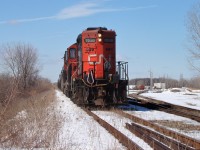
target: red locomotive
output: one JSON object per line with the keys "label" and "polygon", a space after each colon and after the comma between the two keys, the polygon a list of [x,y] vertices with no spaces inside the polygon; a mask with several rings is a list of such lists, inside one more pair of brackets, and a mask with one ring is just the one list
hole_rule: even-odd
{"label": "red locomotive", "polygon": [[108,30],[104,27],[99,27],[97,28],[88,28],[80,34],[78,35],[76,43],[67,48],[64,55],[64,65],[62,70],[58,81],[58,85],[63,92],[75,103],[81,105],[89,104],[102,105],[117,103],[125,100],[127,95],[128,73],[128,63],[120,61],[116,63],[116,33],[112,30]]}

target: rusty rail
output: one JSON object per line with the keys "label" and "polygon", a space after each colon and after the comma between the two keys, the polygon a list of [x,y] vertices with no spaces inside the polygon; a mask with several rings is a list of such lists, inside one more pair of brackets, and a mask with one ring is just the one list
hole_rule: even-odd
{"label": "rusty rail", "polygon": [[158,132],[160,132],[160,133],[175,139],[181,142],[182,143],[184,143],[189,146],[198,149],[200,148],[200,141],[199,141],[195,139],[182,134],[176,132],[160,126],[158,125],[141,118],[138,117],[131,114],[131,115],[120,110],[112,110],[122,116],[127,118],[139,124],[141,124],[145,126],[151,127],[152,128]]}
{"label": "rusty rail", "polygon": [[142,130],[141,129],[131,125],[127,123],[126,126],[127,129],[131,132],[137,136],[142,139],[152,147],[153,149],[158,150],[162,149],[163,150],[170,150],[170,148],[160,142],[153,138],[148,134],[147,134]]}
{"label": "rusty rail", "polygon": [[152,148],[157,149],[166,149],[166,150],[170,149],[177,150],[177,149],[182,150],[192,150],[196,149],[188,146],[178,141],[161,134],[157,132],[144,127],[139,125],[135,123],[130,124],[126,123],[126,128],[130,130],[129,131],[133,133],[137,136],[141,138],[151,146]]}
{"label": "rusty rail", "polygon": [[110,133],[117,139],[118,139],[120,143],[121,143],[126,147],[131,150],[142,150],[142,148],[135,143],[130,139],[122,133],[108,123],[99,117],[95,114],[93,113],[89,110],[85,108],[83,108],[83,109],[86,113],[94,118],[94,120],[95,120]]}

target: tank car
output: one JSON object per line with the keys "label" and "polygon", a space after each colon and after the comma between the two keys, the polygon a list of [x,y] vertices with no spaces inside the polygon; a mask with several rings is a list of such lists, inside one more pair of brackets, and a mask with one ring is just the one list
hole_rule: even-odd
{"label": "tank car", "polygon": [[64,55],[64,64],[58,81],[58,85],[63,92],[68,97],[75,103],[79,105],[93,104],[96,105],[107,105],[121,102],[125,100],[127,95],[128,75],[128,63],[121,61],[116,62],[116,35],[115,31],[106,29],[105,27],[96,27],[94,28],[88,28],[78,35],[76,42],[67,48]]}

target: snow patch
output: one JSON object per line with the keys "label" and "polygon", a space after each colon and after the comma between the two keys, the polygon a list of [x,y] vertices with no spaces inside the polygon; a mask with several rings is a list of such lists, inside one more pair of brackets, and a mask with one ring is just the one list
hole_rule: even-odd
{"label": "snow patch", "polygon": [[27,117],[27,113],[26,110],[24,110],[22,111],[17,113],[17,116],[16,114],[15,119],[25,119]]}
{"label": "snow patch", "polygon": [[56,91],[56,93],[58,104],[56,109],[62,118],[62,122],[63,124],[59,134],[58,133],[58,137],[57,146],[58,144],[59,148],[76,149],[90,150],[93,149],[97,150],[110,149],[126,149],[125,147],[120,144],[118,140],[113,137],[110,133],[102,127],[91,117],[87,114],[80,108],[75,105],[72,101],[59,91]]}
{"label": "snow patch", "polygon": [[[161,93],[152,93],[154,92],[143,93],[140,95],[147,97],[154,98],[152,99],[164,101],[169,103],[186,107],[194,109],[200,110],[200,93],[192,92],[191,92],[186,88],[184,89],[180,89],[166,90]],[[172,91],[176,91],[177,92],[172,92]]]}

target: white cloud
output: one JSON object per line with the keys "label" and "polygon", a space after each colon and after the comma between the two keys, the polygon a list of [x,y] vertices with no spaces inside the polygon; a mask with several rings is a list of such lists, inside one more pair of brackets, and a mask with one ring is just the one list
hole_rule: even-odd
{"label": "white cloud", "polygon": [[32,22],[46,20],[55,20],[55,19],[59,20],[63,20],[80,17],[84,17],[92,15],[98,13],[110,12],[121,11],[132,11],[151,8],[158,7],[155,5],[145,6],[130,8],[121,8],[117,9],[109,8],[106,9],[101,7],[99,3],[87,2],[84,3],[79,3],[79,4],[64,8],[60,12],[55,15],[46,17],[40,17],[28,19],[20,19],[12,20],[0,21],[0,24],[15,24],[19,23]]}
{"label": "white cloud", "polygon": [[48,16],[50,17],[42,17],[29,19],[25,19],[15,20],[20,23],[27,22],[31,22],[35,21],[46,20],[53,19],[56,17],[52,16]]}
{"label": "white cloud", "polygon": [[60,19],[67,19],[79,17],[83,17],[92,15],[98,13],[108,12],[121,11],[128,11],[139,10],[144,9],[157,7],[156,5],[144,6],[137,7],[133,8],[123,8],[117,9],[109,8],[105,9],[100,7],[99,4],[90,2],[86,2],[88,3],[80,3],[80,4],[69,7],[66,8],[60,11],[55,17],[55,18]]}
{"label": "white cloud", "polygon": [[98,8],[98,4],[90,3],[83,3],[69,7],[66,8],[60,11],[56,16],[57,19],[66,19],[78,17],[82,17],[91,15],[101,11],[102,10]]}

